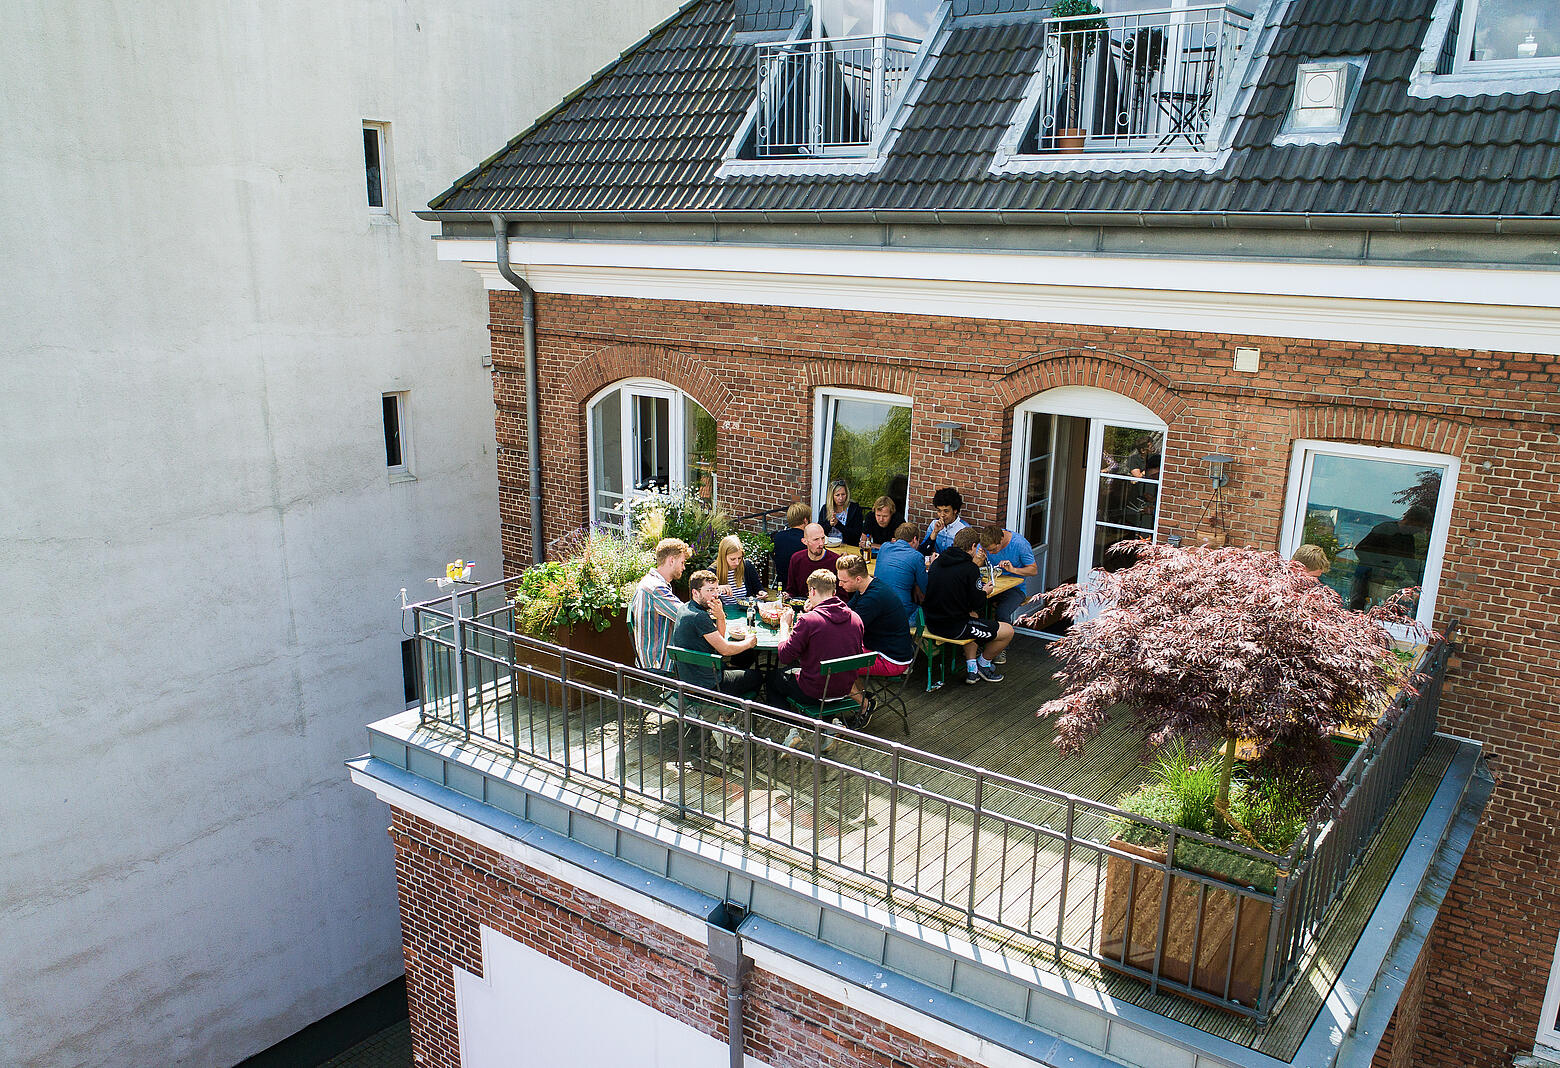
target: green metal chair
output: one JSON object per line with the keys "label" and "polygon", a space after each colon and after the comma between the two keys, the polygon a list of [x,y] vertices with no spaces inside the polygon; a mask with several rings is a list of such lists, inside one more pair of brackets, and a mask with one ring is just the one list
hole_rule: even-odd
{"label": "green metal chair", "polygon": [[[860,712],[861,704],[848,696],[814,700],[788,699],[792,710],[821,720],[837,718],[846,719]],[[847,672],[854,675],[871,666],[876,661],[876,652],[866,652],[824,661],[820,664],[820,674],[824,680],[826,692],[829,678]]]}

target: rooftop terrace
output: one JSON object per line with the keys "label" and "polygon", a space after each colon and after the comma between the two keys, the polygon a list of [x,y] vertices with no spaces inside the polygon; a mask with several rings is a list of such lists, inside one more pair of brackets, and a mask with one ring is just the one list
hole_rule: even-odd
{"label": "rooftop terrace", "polygon": [[[866,732],[808,730],[802,751],[780,743],[795,719],[758,704],[736,701],[512,634],[501,606],[474,596],[461,613],[465,657],[455,657],[448,608],[417,613],[427,701],[372,728],[371,757],[575,839],[620,860],[969,1000],[1064,1034],[1057,1005],[1020,994],[1026,970],[1059,984],[1075,1000],[1117,1016],[1130,1004],[1151,1030],[1194,1029],[1227,1055],[1204,1064],[1291,1061],[1305,1044],[1408,852],[1424,852],[1421,878],[1475,775],[1477,747],[1433,732],[1446,648],[1433,649],[1432,678],[1395,727],[1361,748],[1329,807],[1288,859],[1225,846],[1271,879],[1242,887],[1178,866],[1166,887],[1164,854],[1145,860],[1111,842],[1124,825],[1113,803],[1145,781],[1148,747],[1122,711],[1082,753],[1064,757],[1034,710],[1056,692],[1052,662],[1042,642],[1016,642],[1002,683],[924,691],[924,673],[909,687],[908,725],[881,711]],[[1175,902],[1191,902],[1194,921],[1175,933]],[[1082,1041],[1108,1051],[1110,1030]]]}

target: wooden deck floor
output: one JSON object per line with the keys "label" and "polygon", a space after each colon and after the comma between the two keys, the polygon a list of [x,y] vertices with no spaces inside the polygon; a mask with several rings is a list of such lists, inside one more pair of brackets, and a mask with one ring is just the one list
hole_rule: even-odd
{"label": "wooden deck floor", "polygon": [[[567,731],[558,694],[532,687],[528,697],[512,699],[505,684],[474,714],[473,727],[500,744],[539,756],[575,777],[628,788],[626,803],[682,832],[695,830],[845,893],[1012,953],[1040,967],[1245,1045],[1281,1056],[1298,1042],[1321,1003],[1315,982],[1297,982],[1285,1011],[1287,1025],[1259,1029],[1241,1017],[1171,996],[1150,994],[1145,984],[1107,971],[1081,953],[1097,944],[1104,859],[1085,843],[1110,839],[1110,822],[1088,806],[1059,804],[1045,789],[1110,804],[1142,783],[1149,751],[1123,711],[1081,753],[1065,757],[1055,748],[1051,721],[1036,718],[1035,709],[1058,691],[1043,642],[1017,642],[999,684],[955,682],[926,694],[922,671],[908,690],[908,733],[897,716],[880,711],[862,738],[807,734],[806,746],[831,742],[817,762],[783,745],[789,724],[757,719],[750,744],[719,746],[723,731],[679,731],[676,720],[657,711],[660,693],[629,687],[639,706],[620,716],[618,701],[587,687],[571,693]],[[1312,969],[1323,975],[1337,969],[1359,935],[1333,934]],[[872,740],[899,741],[927,755],[922,758]],[[1373,901],[1386,881],[1358,892]],[[1060,844],[1071,817],[1074,847]]]}

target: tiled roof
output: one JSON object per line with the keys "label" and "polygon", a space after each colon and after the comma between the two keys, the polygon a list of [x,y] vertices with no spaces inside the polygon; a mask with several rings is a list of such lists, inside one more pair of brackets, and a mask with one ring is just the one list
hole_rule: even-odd
{"label": "tiled roof", "polygon": [[[621,215],[945,212],[1115,214],[1169,214],[1535,217],[1560,216],[1560,93],[1420,99],[1406,92],[1419,59],[1434,0],[1293,0],[1250,100],[1227,163],[1218,171],[992,175],[988,168],[1039,57],[1041,34],[1036,22],[956,22],[883,167],[874,175],[770,175],[717,177],[717,170],[754,97],[753,50],[733,43],[733,0],[696,0],[430,205],[438,214],[501,212],[513,218]],[[1341,144],[1275,146],[1301,59],[1369,55],[1354,111]]]}

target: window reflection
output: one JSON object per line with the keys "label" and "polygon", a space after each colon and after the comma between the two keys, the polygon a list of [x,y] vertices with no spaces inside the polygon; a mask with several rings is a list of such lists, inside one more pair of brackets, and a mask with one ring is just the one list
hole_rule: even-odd
{"label": "window reflection", "polygon": [[1469,59],[1476,61],[1501,61],[1542,59],[1560,57],[1560,6],[1553,0],[1479,0],[1475,16]]}

